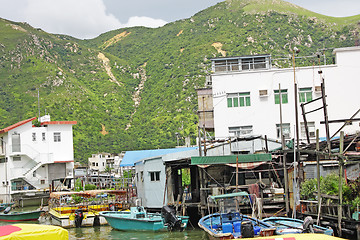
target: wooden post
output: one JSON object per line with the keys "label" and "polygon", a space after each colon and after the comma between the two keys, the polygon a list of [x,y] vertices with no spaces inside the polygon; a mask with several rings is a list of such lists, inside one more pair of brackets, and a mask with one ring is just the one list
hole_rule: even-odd
{"label": "wooden post", "polygon": [[236,157],[236,192],[238,192],[238,154]]}
{"label": "wooden post", "polygon": [[342,158],[344,142],[344,133],[342,130],[340,133],[340,137],[339,156],[340,154],[338,161],[339,159],[339,201],[338,220],[338,234],[340,238],[342,235],[342,229],[341,225],[342,219],[342,205],[343,191],[342,187],[343,177],[343,158]]}
{"label": "wooden post", "polygon": [[283,167],[284,175],[285,193],[285,198],[286,212],[286,216],[289,216],[290,208],[289,203],[289,194],[288,179],[288,175],[286,163],[286,153],[284,153],[283,158]]}
{"label": "wooden post", "polygon": [[317,169],[317,182],[318,200],[318,210],[317,225],[319,225],[320,216],[321,208],[321,201],[320,184],[320,170],[319,155],[318,150],[319,152],[319,129],[316,129],[316,151]]}
{"label": "wooden post", "polygon": [[327,140],[328,150],[329,156],[331,152],[330,134],[329,131],[329,124],[327,111],[327,107],[325,91],[325,87],[324,78],[322,78],[321,88],[322,92],[322,96],[323,106],[325,122],[325,127]]}

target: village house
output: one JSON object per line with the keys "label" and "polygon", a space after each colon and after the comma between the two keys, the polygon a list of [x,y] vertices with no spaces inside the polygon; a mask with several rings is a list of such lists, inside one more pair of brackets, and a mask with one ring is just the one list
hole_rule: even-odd
{"label": "village house", "polygon": [[[313,57],[314,65],[305,67],[281,68],[274,67],[276,59],[272,59],[270,55],[259,55],[219,58],[212,59],[212,73],[207,81],[209,87],[202,96],[206,102],[206,97],[211,97],[213,109],[201,109],[208,106],[199,106],[200,118],[210,119],[205,114],[213,116],[213,123],[207,123],[206,127],[213,124],[216,139],[222,139],[234,136],[241,136],[258,134],[265,135],[271,138],[281,140],[281,127],[286,140],[294,138],[296,125],[295,116],[295,110],[294,81],[297,85],[299,136],[300,141],[306,141],[305,121],[302,115],[301,105],[322,97],[322,82],[325,92],[330,136],[340,128],[344,122],[334,122],[334,120],[349,119],[359,110],[359,102],[358,91],[360,84],[356,79],[360,74],[360,46],[334,49],[335,59],[335,64],[318,65],[318,56]],[[319,129],[321,138],[326,136],[324,109],[306,114],[306,119],[310,141],[315,141],[315,130]],[[303,106],[306,113],[324,106],[321,100]],[[359,130],[359,123],[349,123],[343,130],[346,134],[353,133]],[[282,106],[282,126],[280,119],[280,102]],[[319,56],[321,61],[323,56]]]}
{"label": "village house", "polygon": [[107,169],[110,173],[110,170],[118,171],[119,165],[121,161],[122,155],[120,154],[102,153],[98,153],[96,154],[92,154],[92,158],[88,158],[89,168],[92,171],[94,171],[105,172]]}
{"label": "village house", "polygon": [[51,121],[49,115],[40,118],[38,124],[34,125],[33,123],[38,118],[34,117],[17,123],[0,130],[0,201],[6,202],[11,200],[20,201],[22,205],[26,205],[23,200],[33,201],[40,200],[36,197],[42,198],[44,193],[49,191],[49,186],[53,180],[59,180],[65,187],[71,187],[71,183],[70,179],[73,177],[74,159],[72,126],[78,122],[74,121]]}

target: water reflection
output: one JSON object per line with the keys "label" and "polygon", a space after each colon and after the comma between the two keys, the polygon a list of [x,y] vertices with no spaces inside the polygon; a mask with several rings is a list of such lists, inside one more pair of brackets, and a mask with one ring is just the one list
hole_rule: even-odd
{"label": "water reflection", "polygon": [[103,226],[99,227],[74,228],[68,229],[69,233],[69,239],[72,240],[76,239],[93,240],[123,239],[138,240],[148,239],[157,240],[203,240],[207,239],[205,232],[198,229],[190,230],[182,232],[141,232],[143,231],[132,232],[120,231],[112,229],[110,226]]}

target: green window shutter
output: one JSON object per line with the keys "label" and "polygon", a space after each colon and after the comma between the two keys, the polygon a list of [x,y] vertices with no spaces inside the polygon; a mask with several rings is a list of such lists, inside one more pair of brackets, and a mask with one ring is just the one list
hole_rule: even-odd
{"label": "green window shutter", "polygon": [[279,94],[274,94],[275,100],[275,104],[280,104],[280,101]]}
{"label": "green window shutter", "polygon": [[246,98],[246,106],[250,106],[250,96],[249,96],[247,97]]}
{"label": "green window shutter", "polygon": [[299,95],[299,102],[301,103],[305,102],[305,93],[304,92],[300,92]]}
{"label": "green window shutter", "polygon": [[239,99],[240,101],[240,105],[241,107],[245,106],[244,99],[244,97],[240,97]]}
{"label": "green window shutter", "polygon": [[288,97],[287,92],[286,94],[282,94],[282,103],[285,103],[283,104],[288,103]]}
{"label": "green window shutter", "polygon": [[229,108],[232,107],[232,98],[227,98],[227,105]]}
{"label": "green window shutter", "polygon": [[306,102],[308,102],[312,101],[312,92],[307,92],[306,95]]}
{"label": "green window shutter", "polygon": [[233,98],[233,105],[234,107],[238,107],[239,103],[238,102],[238,98]]}

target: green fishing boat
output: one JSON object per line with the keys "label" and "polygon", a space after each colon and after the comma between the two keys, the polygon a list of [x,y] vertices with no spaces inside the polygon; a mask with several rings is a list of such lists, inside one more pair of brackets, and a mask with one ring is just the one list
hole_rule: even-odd
{"label": "green fishing boat", "polygon": [[35,210],[37,211],[20,212],[16,212],[0,213],[0,221],[10,222],[29,221],[36,221],[44,211],[40,210]]}

